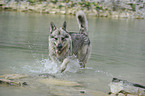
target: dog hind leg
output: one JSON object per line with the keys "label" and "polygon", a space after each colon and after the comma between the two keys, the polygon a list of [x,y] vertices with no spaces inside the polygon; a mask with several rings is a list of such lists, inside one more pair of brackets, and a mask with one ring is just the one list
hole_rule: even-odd
{"label": "dog hind leg", "polygon": [[90,53],[91,49],[90,51],[91,47],[90,45],[86,45],[81,48],[83,50],[79,50],[78,55],[77,54],[80,64],[81,68],[85,68],[85,64],[86,64],[88,60],[90,55]]}

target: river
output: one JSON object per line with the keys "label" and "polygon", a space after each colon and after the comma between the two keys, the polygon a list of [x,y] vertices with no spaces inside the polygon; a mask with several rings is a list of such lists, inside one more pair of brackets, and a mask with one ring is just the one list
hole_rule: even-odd
{"label": "river", "polygon": [[[53,21],[57,27],[61,27],[65,19],[67,22],[67,31],[78,31],[78,25],[75,16],[55,15],[46,14],[30,13],[8,12],[1,11],[0,14],[0,75],[7,74],[28,74],[31,78],[25,80],[29,83],[29,86],[24,88],[14,87],[0,86],[0,96],[9,96],[7,95],[16,96],[52,96],[57,93],[57,96],[59,95],[64,96],[64,94],[67,96],[82,96],[83,93],[80,93],[76,90],[85,90],[84,96],[101,96],[96,93],[92,94],[94,91],[102,92],[107,94],[110,90],[108,85],[111,81],[113,77],[128,80],[128,81],[145,85],[145,20],[132,19],[128,19],[124,18],[120,19],[89,17],[88,16],[89,36],[92,46],[92,53],[87,65],[85,69],[80,69],[77,64],[77,62],[72,63],[75,65],[70,65],[68,69],[63,73],[59,73],[59,65],[51,62],[48,56],[48,39],[50,22]],[[55,75],[57,78],[65,80],[77,82],[81,84],[81,87],[75,87],[53,86],[47,86],[36,82],[37,76],[43,73],[47,73]]]}

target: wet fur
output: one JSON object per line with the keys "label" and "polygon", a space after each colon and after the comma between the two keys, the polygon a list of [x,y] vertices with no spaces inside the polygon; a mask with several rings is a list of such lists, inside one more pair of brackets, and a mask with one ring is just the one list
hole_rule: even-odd
{"label": "wet fur", "polygon": [[58,28],[57,29],[53,22],[51,22],[49,40],[49,55],[52,61],[57,62],[62,62],[61,66],[60,67],[60,71],[63,72],[66,68],[69,63],[70,59],[73,59],[75,57],[79,60],[80,66],[84,68],[90,55],[91,47],[90,41],[88,37],[88,26],[86,16],[83,11],[81,11],[77,12],[77,15],[76,15],[79,26],[79,32],[68,32],[66,29],[66,22],[64,22],[62,27]]}

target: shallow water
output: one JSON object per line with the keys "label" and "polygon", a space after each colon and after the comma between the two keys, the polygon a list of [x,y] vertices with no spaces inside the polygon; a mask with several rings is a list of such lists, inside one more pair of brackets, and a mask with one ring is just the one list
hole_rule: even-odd
{"label": "shallow water", "polygon": [[[24,79],[29,83],[29,86],[24,88],[12,87],[0,86],[0,96],[9,96],[7,95],[16,96],[47,96],[56,95],[78,96],[82,95],[77,90],[86,90],[85,96],[91,96],[95,95],[87,92],[101,91],[106,93],[109,92],[109,87],[108,85],[111,81],[113,77],[117,77],[123,79],[133,82],[145,85],[145,26],[145,20],[129,19],[112,19],[104,18],[88,17],[89,31],[89,36],[91,40],[92,46],[92,53],[87,65],[85,69],[78,68],[78,62],[73,60],[64,73],[59,73],[59,64],[54,63],[49,60],[48,53],[48,43],[49,25],[52,20],[57,26],[61,26],[64,20],[67,20],[67,29],[72,31],[77,31],[78,27],[75,16],[64,16],[43,14],[27,13],[5,12],[0,12],[0,75],[5,74],[15,73],[22,74],[27,74],[32,77],[28,79]],[[55,75],[57,78],[65,80],[79,82],[83,87],[76,87],[52,86],[48,86],[41,84],[37,82],[38,77],[37,76],[43,73],[49,73]],[[96,94],[95,96],[101,96]]]}

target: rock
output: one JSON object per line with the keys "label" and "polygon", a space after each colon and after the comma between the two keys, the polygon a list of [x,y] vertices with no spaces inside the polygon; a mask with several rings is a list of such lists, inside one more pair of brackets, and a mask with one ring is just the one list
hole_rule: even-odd
{"label": "rock", "polygon": [[9,79],[19,79],[28,77],[28,75],[20,74],[3,74],[5,75],[0,75],[0,78]]}
{"label": "rock", "polygon": [[39,74],[40,77],[51,78],[55,78],[55,76],[51,74],[45,73],[43,74]]}
{"label": "rock", "polygon": [[135,18],[138,19],[143,19],[145,18],[141,15],[136,15]]}
{"label": "rock", "polygon": [[11,7],[7,6],[3,6],[1,7],[5,10],[8,10],[13,9]]}
{"label": "rock", "polygon": [[[80,10],[84,9],[83,10],[86,14],[87,15],[102,17],[123,18],[121,17],[129,18],[144,19],[145,17],[144,13],[145,14],[144,8],[145,3],[142,3],[145,1],[136,1],[132,2],[124,1],[119,0],[119,2],[115,0],[114,2],[116,5],[116,11],[112,11],[112,2],[107,0],[102,2],[97,3],[97,5],[94,5],[94,3],[89,1],[91,5],[89,10],[87,6],[85,8],[84,6],[82,7],[79,3],[79,1],[76,1],[75,4],[73,2],[63,3],[60,1],[59,1],[55,4],[51,2],[48,0],[45,1],[47,2],[37,2],[41,0],[36,0],[36,2],[32,4],[26,0],[22,0],[21,2],[16,2],[19,0],[11,0],[12,1],[10,2],[2,2],[2,0],[0,0],[0,9],[3,10],[15,11],[22,12],[33,12],[42,13],[59,14],[68,14],[75,15],[76,11]],[[138,11],[142,14],[136,15],[138,16],[134,15],[133,14]],[[127,11],[131,11],[131,13],[129,12]],[[9,0],[7,0],[7,1],[11,1]]]}
{"label": "rock", "polygon": [[62,14],[66,14],[66,11],[65,10],[61,10],[60,13]]}
{"label": "rock", "polygon": [[24,85],[28,85],[27,82],[23,82],[22,84]]}
{"label": "rock", "polygon": [[70,81],[62,80],[54,79],[50,78],[48,79],[42,79],[38,80],[39,82],[47,85],[52,84],[50,85],[62,86],[66,86],[77,87],[78,85],[78,87],[82,85],[80,84],[79,83]]}
{"label": "rock", "polygon": [[104,12],[98,14],[100,15],[98,16],[103,17],[108,17],[108,14]]}
{"label": "rock", "polygon": [[6,5],[0,1],[0,6]]}
{"label": "rock", "polygon": [[80,90],[80,93],[85,93],[85,91],[84,90]]}
{"label": "rock", "polygon": [[123,18],[127,18],[127,16],[128,18],[127,13],[123,12],[124,13],[120,13],[120,17]]}
{"label": "rock", "polygon": [[0,84],[8,85],[13,86],[22,86],[29,85],[25,82],[14,81],[12,80],[20,79],[28,77],[28,75],[18,74],[3,74],[5,75],[0,75],[1,80],[0,78]]}
{"label": "rock", "polygon": [[3,84],[13,86],[20,86],[29,85],[25,82],[21,82],[23,83],[19,82],[18,82],[6,79],[0,79],[0,84]]}
{"label": "rock", "polygon": [[28,9],[30,11],[34,11],[35,10],[34,6],[29,6]]}
{"label": "rock", "polygon": [[55,14],[59,11],[56,9],[50,9],[49,13],[54,14]]}
{"label": "rock", "polygon": [[112,17],[117,18],[119,17],[119,13],[114,11],[112,13]]}
{"label": "rock", "polygon": [[109,84],[111,90],[112,91],[107,94],[116,94],[114,95],[118,96],[119,93],[121,93],[125,95],[126,96],[129,94],[137,96],[145,96],[145,86],[142,85],[129,82],[126,80],[122,80],[117,78],[113,78],[112,82]]}

